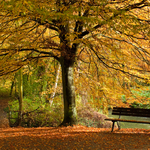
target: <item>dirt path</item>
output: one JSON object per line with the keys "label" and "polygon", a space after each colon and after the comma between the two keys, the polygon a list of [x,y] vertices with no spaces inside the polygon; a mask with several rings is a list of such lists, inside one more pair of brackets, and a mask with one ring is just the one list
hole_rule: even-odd
{"label": "dirt path", "polygon": [[35,150],[150,150],[150,130],[142,129],[123,129],[119,131],[116,131],[113,133],[110,132],[111,129],[94,128],[90,128],[81,126],[77,126],[73,127],[62,127],[56,128],[52,127],[34,128],[13,128],[1,129],[0,132],[0,150]]}
{"label": "dirt path", "polygon": [[7,107],[9,99],[7,98],[0,98],[0,128],[10,127],[9,126],[9,122],[7,118],[7,113],[3,110],[6,106]]}

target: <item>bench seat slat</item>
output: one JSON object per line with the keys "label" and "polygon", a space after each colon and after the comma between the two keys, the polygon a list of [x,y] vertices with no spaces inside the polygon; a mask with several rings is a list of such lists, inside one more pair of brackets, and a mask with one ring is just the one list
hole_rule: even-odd
{"label": "bench seat slat", "polygon": [[113,112],[121,112],[134,113],[140,113],[149,114],[150,112],[150,111],[146,111],[140,110],[139,111],[135,110],[113,110]]}
{"label": "bench seat slat", "polygon": [[150,114],[146,114],[140,113],[136,114],[138,113],[128,113],[124,112],[120,113],[118,112],[114,113],[113,111],[112,115],[116,115],[127,116],[132,116],[145,117],[150,117]]}
{"label": "bench seat slat", "polygon": [[129,108],[123,107],[113,107],[114,110],[117,110],[115,109],[120,110],[118,109],[123,110],[132,110],[133,109],[138,111],[139,110],[144,110],[149,111],[150,109],[139,108],[135,108],[129,107],[131,108],[127,107]]}
{"label": "bench seat slat", "polygon": [[119,119],[107,118],[108,119],[104,119],[110,121],[116,121],[114,122],[118,121],[123,122],[127,122],[140,123],[150,124],[150,122],[148,121],[143,121],[131,120]]}
{"label": "bench seat slat", "polygon": [[138,109],[140,110],[134,109],[136,110],[132,109],[128,110],[130,109],[122,109],[124,110],[119,109],[117,110],[113,110],[115,113],[115,111],[118,112],[118,111],[125,112],[140,112],[149,113],[150,111],[149,110],[145,111],[147,110]]}
{"label": "bench seat slat", "polygon": [[139,114],[150,114],[150,111],[141,111],[143,110],[137,111],[133,111],[135,110],[129,111],[127,110],[126,112],[125,110],[123,111],[120,110],[114,111],[114,109],[112,113],[123,113],[130,114],[134,113]]}

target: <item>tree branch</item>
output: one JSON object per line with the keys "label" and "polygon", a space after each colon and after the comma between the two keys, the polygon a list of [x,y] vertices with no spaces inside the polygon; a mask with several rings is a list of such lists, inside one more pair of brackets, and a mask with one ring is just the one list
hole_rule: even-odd
{"label": "tree branch", "polygon": [[50,23],[47,21],[41,22],[41,19],[37,18],[39,19],[33,18],[31,20],[36,22],[40,25],[43,25],[47,28],[54,30],[58,32],[60,30],[56,27],[55,26],[55,25],[51,23]]}
{"label": "tree branch", "polygon": [[[0,49],[6,51],[12,50],[17,52],[20,51],[20,52],[23,51],[31,51],[36,52],[40,54],[44,54],[48,56],[38,56],[41,57],[52,57],[59,61],[59,57],[55,55],[51,52],[42,51],[32,48],[31,49],[27,48],[22,48],[24,49]],[[6,55],[10,53],[9,52],[7,53],[6,54]],[[37,56],[36,58],[38,58]]]}
{"label": "tree branch", "polygon": [[92,45],[90,45],[91,50],[92,50],[98,59],[98,61],[99,59],[101,63],[107,68],[113,69],[114,70],[119,71],[125,74],[127,74],[134,77],[145,80],[149,80],[147,78],[141,77],[137,75],[133,74],[129,72],[119,68],[115,68],[115,67],[109,65],[102,60],[102,58],[100,58],[96,51],[93,49]]}
{"label": "tree branch", "polygon": [[[123,13],[127,12],[134,9],[145,7],[150,5],[150,4],[144,3],[148,1],[146,0],[142,0],[141,2],[130,5],[129,5],[126,7],[121,9],[117,9],[119,10],[115,12],[111,17],[106,20],[101,22],[101,24],[99,24],[95,26],[94,26],[92,31],[95,30],[101,27],[107,22],[113,20],[118,16]],[[87,31],[82,32],[79,36],[79,38],[82,38],[90,33],[91,31],[85,30]]]}

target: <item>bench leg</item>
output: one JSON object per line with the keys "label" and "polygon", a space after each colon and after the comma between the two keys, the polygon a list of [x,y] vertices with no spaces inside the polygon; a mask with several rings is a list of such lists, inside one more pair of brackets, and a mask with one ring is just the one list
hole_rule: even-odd
{"label": "bench leg", "polygon": [[113,122],[112,129],[111,133],[112,132],[113,132],[115,121],[111,121]]}
{"label": "bench leg", "polygon": [[121,128],[118,121],[117,120],[118,130],[120,130]]}

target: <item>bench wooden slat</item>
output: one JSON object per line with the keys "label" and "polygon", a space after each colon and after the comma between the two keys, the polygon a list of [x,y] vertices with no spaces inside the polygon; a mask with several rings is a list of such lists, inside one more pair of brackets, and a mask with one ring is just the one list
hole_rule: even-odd
{"label": "bench wooden slat", "polygon": [[123,110],[121,111],[125,110],[126,112],[126,110],[133,111],[145,111],[149,112],[150,110],[150,109],[136,108],[129,108],[117,107],[113,107],[113,110]]}
{"label": "bench wooden slat", "polygon": [[118,115],[133,116],[150,117],[150,109],[142,109],[128,108],[121,108],[115,107],[114,109],[113,107],[112,115]]}
{"label": "bench wooden slat", "polygon": [[141,123],[150,124],[150,122],[148,121],[143,121],[131,120],[119,119],[108,118],[104,120],[113,121],[127,122],[137,123]]}
{"label": "bench wooden slat", "polygon": [[140,109],[134,108],[117,108],[119,107],[115,108],[117,107],[113,108],[113,111],[118,111],[116,112],[120,111],[124,112],[122,111],[127,112],[139,112],[150,113],[150,109],[142,109],[138,108]]}
{"label": "bench wooden slat", "polygon": [[145,117],[150,117],[150,114],[144,114],[140,113],[142,114],[130,113],[112,113],[112,115],[116,115],[127,116],[132,116]]}

